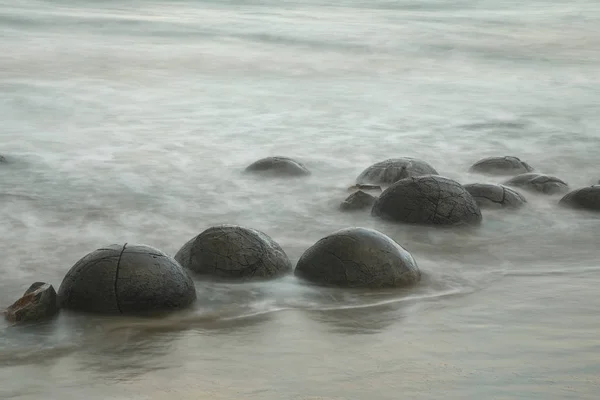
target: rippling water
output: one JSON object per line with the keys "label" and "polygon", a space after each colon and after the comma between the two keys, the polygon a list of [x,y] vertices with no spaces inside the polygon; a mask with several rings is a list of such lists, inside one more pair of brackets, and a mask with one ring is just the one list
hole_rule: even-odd
{"label": "rippling water", "polygon": [[[528,194],[529,206],[517,212],[485,211],[483,227],[472,232],[387,224],[361,213],[343,214],[336,209],[356,176],[369,164],[389,157],[414,156],[432,163],[442,174],[462,182],[501,181],[467,173],[469,165],[487,155],[517,155],[543,172],[559,176],[575,188],[600,180],[600,73],[600,5],[595,1],[348,1],[328,3],[321,0],[293,1],[0,1],[0,151],[9,162],[0,166],[1,305],[11,304],[33,281],[47,281],[58,287],[67,269],[86,253],[108,243],[145,243],[173,254],[193,235],[219,222],[240,224],[263,230],[281,244],[295,263],[302,251],[324,235],[347,226],[364,226],[384,231],[412,252],[427,277],[417,289],[386,293],[318,289],[289,277],[270,283],[232,285],[197,283],[197,307],[159,320],[89,317],[63,313],[57,320],[33,327],[0,326],[0,399],[399,399],[596,399],[600,389],[599,216],[556,207],[557,198]],[[287,155],[303,161],[314,173],[306,179],[270,180],[240,174],[246,164],[267,155]]]}

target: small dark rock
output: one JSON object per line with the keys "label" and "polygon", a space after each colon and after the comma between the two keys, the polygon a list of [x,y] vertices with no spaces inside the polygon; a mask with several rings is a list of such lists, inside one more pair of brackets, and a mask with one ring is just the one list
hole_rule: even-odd
{"label": "small dark rock", "polygon": [[470,167],[469,171],[494,175],[512,175],[530,172],[534,170],[529,164],[516,157],[510,156],[506,156],[502,157],[491,157],[480,160]]}
{"label": "small dark rock", "polygon": [[422,277],[416,262],[410,253],[386,235],[375,230],[363,228],[347,228],[336,232],[320,240],[304,252],[299,260],[295,269],[295,275],[310,282],[326,286],[376,288],[409,286],[417,283]]}
{"label": "small dark rock", "polygon": [[234,225],[222,225],[207,229],[186,243],[176,254],[175,258],[183,267],[192,271],[199,275],[206,275],[218,278],[233,280],[270,279],[289,273],[292,269],[292,264],[283,249],[271,238],[261,231]]}
{"label": "small dark rock", "polygon": [[462,185],[451,179],[435,175],[424,176],[408,178],[398,181],[383,192],[373,205],[372,215],[389,220],[410,223],[432,225],[459,225],[466,224],[470,225],[479,224],[482,219],[481,211],[474,198]]}
{"label": "small dark rock", "polygon": [[344,211],[357,210],[367,208],[371,206],[376,201],[376,197],[364,192],[359,190],[347,197],[345,201],[340,204],[340,209]]}
{"label": "small dark rock", "polygon": [[600,211],[600,184],[574,190],[565,195],[558,203],[562,205],[574,208],[590,210],[596,211]]}
{"label": "small dark rock", "polygon": [[275,157],[270,157],[264,158],[253,163],[246,168],[246,172],[261,173],[268,173],[273,175],[286,176],[302,176],[309,175],[310,172],[303,164],[288,157],[277,156]]}
{"label": "small dark rock", "polygon": [[357,184],[370,184],[379,185],[381,184],[388,185],[405,178],[426,175],[438,175],[437,171],[432,166],[426,162],[418,159],[407,157],[400,157],[402,158],[389,159],[376,163],[367,168],[360,174],[356,180]]}
{"label": "small dark rock", "polygon": [[522,206],[527,202],[524,196],[512,189],[502,185],[494,184],[468,184],[463,187],[473,196],[480,208],[518,208]]}
{"label": "small dark rock", "polygon": [[518,187],[531,191],[550,195],[567,192],[569,188],[567,183],[556,177],[543,174],[533,173],[526,173],[515,176],[503,183],[504,185]]}
{"label": "small dark rock", "polygon": [[6,162],[6,158],[2,155],[0,155],[0,163],[2,163]]}
{"label": "small dark rock", "polygon": [[48,319],[54,316],[58,313],[57,295],[52,285],[41,282],[36,282],[29,287],[22,297],[4,311],[6,319],[12,322],[33,322]]}
{"label": "small dark rock", "polygon": [[364,190],[368,190],[377,191],[381,192],[382,190],[381,186],[377,185],[361,184],[355,184],[357,185],[350,186],[347,191]]}

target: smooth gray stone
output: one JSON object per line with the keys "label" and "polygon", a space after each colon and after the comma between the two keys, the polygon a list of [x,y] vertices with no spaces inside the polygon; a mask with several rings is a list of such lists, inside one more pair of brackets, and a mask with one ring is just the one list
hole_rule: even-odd
{"label": "smooth gray stone", "polygon": [[513,175],[530,172],[534,170],[529,164],[516,157],[510,156],[505,156],[501,157],[490,157],[482,159],[477,162],[470,167],[470,172],[475,172],[493,175]]}
{"label": "smooth gray stone", "polygon": [[475,225],[480,223],[482,219],[481,211],[474,198],[462,185],[451,179],[435,175],[427,175],[418,177],[407,178],[397,182],[384,191],[374,204],[372,210],[372,215],[378,217],[389,220],[408,223],[431,225]]}
{"label": "smooth gray stone", "polygon": [[5,315],[6,319],[12,322],[35,322],[51,318],[57,314],[59,310],[57,302],[57,295],[52,285],[41,282],[36,282],[31,285],[20,299],[7,308]]}
{"label": "smooth gray stone", "polygon": [[596,211],[600,211],[600,184],[574,190],[565,195],[559,202],[559,204],[573,208],[591,210]]}
{"label": "smooth gray stone", "polygon": [[359,210],[371,207],[377,198],[369,194],[359,190],[346,198],[345,201],[340,204],[340,209],[343,211]]}
{"label": "smooth gray stone", "polygon": [[526,173],[515,176],[503,183],[504,185],[522,188],[531,191],[550,195],[554,194],[565,193],[569,190],[568,184],[557,177],[536,173]]}
{"label": "smooth gray stone", "polygon": [[199,275],[204,275],[222,279],[235,280],[269,279],[278,277],[291,272],[292,268],[291,262],[282,248],[271,237],[260,231],[235,225],[221,225],[207,229],[184,244],[174,257],[184,268],[190,270]]}
{"label": "smooth gray stone", "polygon": [[390,238],[382,233],[375,230],[363,228],[347,228],[336,232],[320,240],[304,252],[299,260],[295,269],[295,276],[320,285],[357,288],[370,288],[403,287],[413,285],[420,281],[421,274],[416,262],[410,253]]}
{"label": "smooth gray stone", "polygon": [[269,157],[258,160],[247,167],[245,171],[255,173],[267,173],[272,175],[287,176],[301,176],[310,175],[310,171],[301,163],[288,157],[278,156],[273,157]]}
{"label": "smooth gray stone", "polygon": [[426,175],[437,175],[438,173],[431,165],[424,161],[418,159],[407,157],[388,159],[374,164],[365,169],[356,179],[356,184],[388,185],[405,178]]}
{"label": "smooth gray stone", "polygon": [[497,184],[482,184],[476,183],[464,185],[464,188],[473,196],[480,208],[518,208],[523,206],[527,202],[524,196],[509,187]]}
{"label": "smooth gray stone", "polygon": [[186,307],[192,304],[196,298],[196,292],[192,280],[183,268],[171,257],[159,250],[149,246],[139,245],[119,245],[115,244],[95,251],[82,258],[70,269],[63,280],[58,293],[59,305],[63,308],[77,311],[107,314],[140,314],[169,311]]}

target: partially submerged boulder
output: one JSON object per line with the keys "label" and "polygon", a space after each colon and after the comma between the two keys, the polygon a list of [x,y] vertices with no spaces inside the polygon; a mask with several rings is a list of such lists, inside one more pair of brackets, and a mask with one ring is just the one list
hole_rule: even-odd
{"label": "partially submerged boulder", "polygon": [[523,206],[527,202],[524,196],[512,189],[503,185],[495,184],[484,184],[477,183],[464,185],[464,188],[473,196],[480,208],[518,208]]}
{"label": "partially submerged boulder", "polygon": [[340,209],[343,211],[348,211],[364,209],[372,206],[377,198],[363,191],[359,190],[346,198],[345,201],[340,204]]}
{"label": "partially submerged boulder", "polygon": [[372,209],[372,215],[389,220],[408,223],[435,225],[460,225],[464,224],[471,225],[479,224],[482,219],[481,211],[474,198],[460,183],[445,177],[434,175],[422,176],[403,179],[386,189],[376,201]]}
{"label": "partially submerged boulder", "polygon": [[559,204],[573,208],[590,210],[595,211],[600,211],[600,184],[574,190],[565,195],[559,202]]}
{"label": "partially submerged boulder", "polygon": [[273,157],[267,157],[254,162],[245,169],[246,172],[259,173],[282,176],[301,176],[310,175],[310,171],[301,163],[289,157],[277,156]]}
{"label": "partially submerged boulder", "polygon": [[5,310],[5,318],[11,322],[35,322],[51,318],[57,314],[59,310],[57,302],[57,295],[52,285],[41,282],[35,282],[27,289],[22,297]]}
{"label": "partially submerged boulder", "polygon": [[320,285],[357,288],[370,288],[403,287],[415,284],[421,279],[421,274],[416,262],[410,253],[389,237],[380,232],[371,229],[361,228],[347,228],[336,232],[320,240],[304,252],[299,260],[295,269],[295,276]]}
{"label": "partially submerged boulder", "polygon": [[374,164],[365,169],[357,178],[356,182],[360,184],[389,185],[397,181],[405,178],[432,174],[437,175],[438,173],[429,163],[415,158],[407,157],[388,159]]}
{"label": "partially submerged boulder", "polygon": [[126,245],[111,245],[97,250],[80,259],[67,273],[58,291],[59,305],[63,308],[77,311],[107,314],[136,314],[159,313],[184,308],[192,304],[196,299],[195,287],[190,277],[177,261],[156,248],[143,245]]}
{"label": "partially submerged boulder", "polygon": [[557,177],[544,174],[534,173],[526,173],[515,176],[503,183],[504,185],[522,188],[531,191],[550,195],[555,194],[564,193],[568,191],[569,187],[567,183]]}
{"label": "partially submerged boulder", "polygon": [[183,267],[192,271],[196,274],[231,280],[269,279],[279,277],[292,271],[292,264],[284,251],[271,237],[260,231],[235,225],[221,225],[207,229],[187,242],[176,254],[175,258]]}
{"label": "partially submerged boulder", "polygon": [[473,172],[495,175],[515,175],[530,172],[534,170],[529,164],[516,157],[510,156],[505,156],[501,157],[490,157],[482,159],[477,162],[470,167],[470,171]]}

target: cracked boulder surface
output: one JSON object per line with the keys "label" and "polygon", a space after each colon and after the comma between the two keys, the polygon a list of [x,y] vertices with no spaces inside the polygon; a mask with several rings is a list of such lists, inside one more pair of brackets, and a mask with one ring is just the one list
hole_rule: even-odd
{"label": "cracked boulder surface", "polygon": [[301,163],[289,157],[277,156],[272,157],[267,157],[254,162],[245,169],[246,172],[267,174],[279,176],[303,176],[310,175],[310,171]]}
{"label": "cracked boulder surface", "polygon": [[476,183],[464,185],[464,188],[473,196],[480,208],[517,208],[521,207],[527,202],[524,196],[509,187],[497,184],[484,184]]}
{"label": "cracked boulder surface", "polygon": [[550,195],[564,193],[568,192],[569,188],[568,184],[562,180],[554,176],[536,173],[526,173],[515,176],[502,184],[514,187],[519,187],[534,192]]}
{"label": "cracked boulder surface", "polygon": [[559,202],[559,204],[573,208],[590,210],[595,211],[600,211],[600,184],[574,190],[565,195]]}
{"label": "cracked boulder surface", "polygon": [[421,280],[421,274],[416,262],[410,253],[389,237],[382,233],[372,229],[362,228],[347,228],[338,231],[320,240],[305,251],[299,260],[295,269],[295,275],[300,278],[319,285],[355,288],[383,288],[412,286]]}
{"label": "cracked boulder surface", "polygon": [[176,254],[175,258],[183,267],[192,271],[197,274],[225,280],[265,280],[275,278],[291,272],[292,265],[286,253],[272,238],[260,231],[235,225],[221,225],[207,229],[186,243]]}
{"label": "cracked boulder surface", "polygon": [[340,204],[340,210],[344,211],[359,210],[371,207],[377,198],[363,191],[359,190],[346,198],[345,201]]}
{"label": "cracked boulder surface", "polygon": [[516,157],[510,156],[505,156],[501,157],[490,157],[482,159],[477,162],[470,167],[470,171],[480,173],[494,175],[513,175],[531,172],[534,170],[529,164]]}
{"label": "cracked boulder surface", "polygon": [[427,175],[418,177],[407,178],[397,182],[384,191],[374,204],[372,210],[372,215],[387,220],[407,223],[429,225],[478,225],[482,219],[481,211],[475,199],[462,185],[451,179],[435,175]]}
{"label": "cracked boulder surface", "polygon": [[403,157],[399,158],[389,159],[374,164],[365,169],[356,179],[357,184],[389,185],[394,183],[399,180],[410,177],[426,175],[437,175],[438,173],[430,164],[422,160],[408,157]]}
{"label": "cracked boulder surface", "polygon": [[192,304],[196,299],[195,287],[189,275],[174,259],[161,251],[150,246],[125,244],[120,246],[115,244],[96,250],[83,257],[68,271],[58,291],[59,307],[76,311],[106,314],[142,314],[164,312],[184,308]]}

